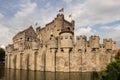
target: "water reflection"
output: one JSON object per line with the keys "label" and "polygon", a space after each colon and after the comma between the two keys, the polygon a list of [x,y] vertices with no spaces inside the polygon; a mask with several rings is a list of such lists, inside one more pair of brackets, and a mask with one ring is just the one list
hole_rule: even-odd
{"label": "water reflection", "polygon": [[4,78],[4,68],[0,68],[0,80]]}
{"label": "water reflection", "polygon": [[58,72],[60,73],[56,72],[58,73],[46,72],[32,71],[20,70],[6,69],[5,72],[5,80],[92,80],[91,77],[92,79],[91,74],[92,73],[62,73]]}

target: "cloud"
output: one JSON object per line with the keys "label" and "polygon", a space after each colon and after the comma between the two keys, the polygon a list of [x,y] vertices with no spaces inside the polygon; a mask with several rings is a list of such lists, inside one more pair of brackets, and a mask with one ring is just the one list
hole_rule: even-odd
{"label": "cloud", "polygon": [[86,27],[82,28],[79,28],[79,29],[75,31],[75,34],[76,36],[81,35],[86,35],[87,36],[94,35],[93,31],[91,27]]}
{"label": "cloud", "polygon": [[107,32],[100,33],[105,37],[103,38],[111,38],[115,41],[117,41],[117,46],[120,47],[119,43],[120,45],[120,34],[119,36],[120,32],[120,25],[115,25],[111,26],[101,26],[103,27],[99,28],[103,30]]}
{"label": "cloud", "polygon": [[29,3],[31,2],[24,4],[19,5],[21,6],[21,10],[16,13],[15,16],[16,17],[21,18],[19,17],[24,17],[28,15],[34,11],[34,10],[37,6],[37,4],[35,3]]}
{"label": "cloud", "polygon": [[6,28],[4,25],[0,24],[0,29],[1,27],[0,31],[1,35],[0,36],[0,44],[6,45],[4,44],[8,43],[12,43],[11,42],[10,38],[11,34],[9,31],[9,28]]}
{"label": "cloud", "polygon": [[33,24],[31,23],[35,20],[33,18],[33,21],[31,17],[35,10],[37,6],[36,3],[33,3],[28,1],[27,3],[20,3],[21,7],[20,5],[20,10],[17,11],[15,15],[11,18],[10,19],[5,17],[4,15],[0,13],[0,26],[1,30],[0,28],[0,33],[2,33],[2,35],[0,35],[0,44],[7,45],[7,44],[12,42],[12,37],[18,32],[26,28],[31,25]]}
{"label": "cloud", "polygon": [[120,31],[120,25],[114,25],[112,26],[103,26],[99,28],[102,29],[107,30],[111,30],[114,31],[112,30],[116,31]]}
{"label": "cloud", "polygon": [[78,3],[72,4],[67,4],[66,7],[67,11],[66,12],[67,14],[72,13],[73,15],[73,19],[75,19],[77,23],[77,27],[82,26],[89,25],[100,24],[98,23],[102,24],[107,23],[118,20],[120,19],[120,14],[119,16],[120,12],[120,7],[119,9],[120,5],[120,0],[115,1],[113,0],[104,0],[106,1],[102,0],[85,0],[84,2],[80,2],[80,0]]}
{"label": "cloud", "polygon": [[4,15],[0,13],[0,20],[4,18]]}
{"label": "cloud", "polygon": [[64,2],[69,3],[73,1],[74,0],[63,0]]}

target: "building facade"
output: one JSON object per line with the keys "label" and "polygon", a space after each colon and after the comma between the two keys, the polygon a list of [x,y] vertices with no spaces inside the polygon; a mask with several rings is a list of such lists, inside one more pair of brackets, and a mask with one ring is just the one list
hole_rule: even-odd
{"label": "building facade", "polygon": [[47,24],[43,28],[39,27],[37,27],[35,31],[32,27],[32,26],[25,30],[20,32],[13,37],[13,44],[9,44],[6,48],[6,58],[5,56],[6,62],[6,68],[18,69],[31,70],[45,71],[58,72],[83,72],[100,71],[104,69],[105,68],[107,64],[114,60],[113,58],[115,54],[114,55],[116,48],[116,42],[111,39],[105,39],[103,40],[103,44],[100,44],[100,37],[95,35],[92,35],[87,41],[87,37],[83,35],[77,36],[76,38],[76,42],[74,39],[74,31],[75,21],[71,21],[71,22],[66,21],[63,14],[58,14],[56,18],[54,20]]}

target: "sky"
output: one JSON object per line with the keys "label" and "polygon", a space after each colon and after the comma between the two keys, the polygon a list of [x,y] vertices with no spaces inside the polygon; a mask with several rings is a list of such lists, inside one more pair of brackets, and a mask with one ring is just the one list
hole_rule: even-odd
{"label": "sky", "polygon": [[[31,25],[33,25],[34,29],[39,26],[44,27],[44,25],[53,20],[59,12],[58,11],[59,9],[64,8],[64,15],[66,20],[71,21],[70,17],[69,19],[68,16],[70,14],[72,14],[72,19],[75,20],[75,34],[76,36],[81,35],[86,35],[89,39],[89,36],[94,35],[99,35],[102,43],[103,38],[111,38],[115,41],[117,42],[117,47],[119,47],[120,49],[120,0],[0,0],[0,44],[1,46],[5,46],[12,43],[12,39],[18,32],[23,30],[27,28]],[[35,24],[38,23],[38,24],[36,27]]]}

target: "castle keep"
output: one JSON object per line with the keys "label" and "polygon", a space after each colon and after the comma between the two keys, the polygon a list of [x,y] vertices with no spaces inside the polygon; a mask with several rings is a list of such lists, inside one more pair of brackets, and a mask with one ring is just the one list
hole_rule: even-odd
{"label": "castle keep", "polygon": [[106,65],[112,61],[113,61],[113,59],[116,47],[116,42],[111,39],[103,39],[103,44],[100,44],[100,37],[95,35],[92,35],[87,41],[87,37],[83,35],[78,36],[76,37],[76,41],[74,41],[74,28],[75,22],[73,21],[70,22],[66,21],[63,14],[58,14],[56,18],[54,20],[47,24],[43,28],[39,27],[34,30],[31,25],[28,29],[20,32],[13,37],[13,44],[9,44],[6,48],[6,58],[5,56],[6,62],[6,68],[20,69],[29,70],[49,71],[53,72],[57,71],[58,72],[79,72],[98,71],[103,70],[106,66]]}

